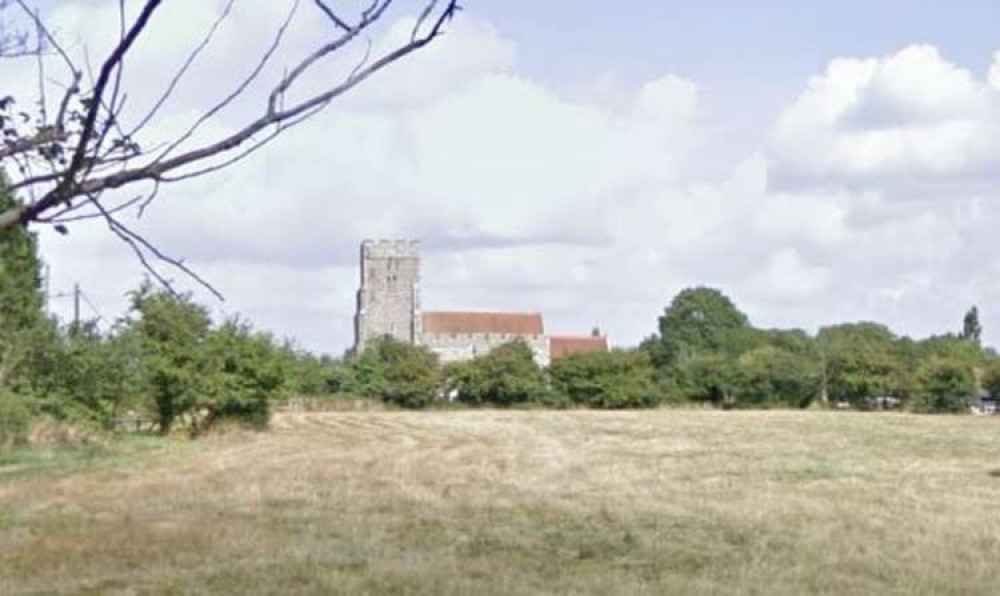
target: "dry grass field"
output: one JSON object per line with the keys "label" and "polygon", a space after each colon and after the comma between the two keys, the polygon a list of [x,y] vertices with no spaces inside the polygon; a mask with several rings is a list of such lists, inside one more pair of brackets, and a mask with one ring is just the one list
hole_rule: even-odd
{"label": "dry grass field", "polygon": [[995,594],[1000,592],[1000,419],[809,412],[646,411],[625,413],[468,411],[415,413],[370,412],[280,415],[268,433],[226,435],[194,443],[139,443],[106,457],[47,466],[43,458],[0,465],[0,594],[543,594]]}

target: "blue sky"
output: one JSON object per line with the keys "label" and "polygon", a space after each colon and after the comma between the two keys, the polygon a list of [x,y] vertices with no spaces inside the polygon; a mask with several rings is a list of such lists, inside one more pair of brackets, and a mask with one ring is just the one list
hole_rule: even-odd
{"label": "blue sky", "polygon": [[931,43],[960,63],[981,71],[988,66],[997,41],[996,23],[1000,17],[1000,4],[985,0],[845,0],[824,2],[707,0],[689,2],[641,0],[624,5],[594,0],[583,0],[570,3],[509,0],[501,2],[468,2],[468,12],[485,18],[519,42],[521,65],[529,75],[556,82],[584,78],[596,71],[613,69],[632,79],[649,78],[665,71],[698,78],[705,84],[724,84],[728,81],[794,84],[822,67],[832,57],[847,55],[882,55],[914,43]]}
{"label": "blue sky", "polygon": [[[657,316],[677,291],[698,283],[720,287],[760,325],[815,329],[835,321],[877,320],[914,337],[959,329],[966,308],[979,304],[988,343],[1000,342],[1000,266],[993,240],[1000,223],[1000,2],[844,1],[559,2],[470,0],[446,37],[352,93],[319,117],[252,158],[218,175],[161,190],[154,209],[137,226],[171,254],[184,258],[227,294],[219,314],[244,313],[259,325],[314,349],[335,353],[350,345],[359,242],[366,237],[419,238],[426,245],[423,287],[426,308],[544,311],[548,330],[565,334],[601,326],[618,346],[633,344],[655,330]],[[159,135],[198,117],[254,60],[246,40],[265,39],[290,2],[237,2],[238,8],[191,74],[194,80],[167,107]],[[110,318],[124,307],[123,295],[143,275],[134,258],[99,226],[78,226],[66,237],[42,235],[56,290],[79,281]],[[129,68],[129,105],[138,111],[163,82],[162,73],[196,43],[222,0],[172,0],[159,18]],[[74,50],[99,47],[114,29],[115,3],[102,0],[48,0],[42,4]],[[375,45],[406,31],[419,3],[400,0]],[[226,131],[254,112],[260,98],[252,95],[212,121],[213,131]],[[307,19],[278,60],[291,60],[321,34]],[[344,62],[331,61],[320,74],[336,78]]]}
{"label": "blue sky", "polygon": [[467,2],[468,11],[495,24],[506,35],[518,41],[518,65],[523,72],[565,90],[572,90],[598,73],[613,72],[625,85],[636,86],[667,71],[698,81],[710,116],[738,138],[733,140],[742,145],[763,132],[781,109],[799,93],[804,80],[822,70],[828,61],[839,56],[883,56],[915,43],[935,44],[950,59],[982,74],[988,69],[1000,41],[996,25],[1000,20],[1000,2],[985,0],[761,0],[637,1],[624,4],[595,0],[567,2],[540,2],[528,0],[504,0],[491,2]]}

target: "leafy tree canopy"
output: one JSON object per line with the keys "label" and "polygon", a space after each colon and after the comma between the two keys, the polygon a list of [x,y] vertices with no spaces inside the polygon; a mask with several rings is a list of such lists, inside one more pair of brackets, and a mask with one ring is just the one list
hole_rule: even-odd
{"label": "leafy tree canopy", "polygon": [[969,399],[975,394],[976,388],[974,370],[966,363],[956,358],[933,358],[922,365],[919,372],[920,390],[914,409],[919,412],[928,413],[959,413],[967,410]]}
{"label": "leafy tree canopy", "polygon": [[752,340],[748,318],[720,290],[704,287],[685,289],[676,296],[659,319],[659,328],[665,358],[669,364],[676,364],[688,357],[706,353],[720,353],[737,354],[746,350]]}
{"label": "leafy tree canopy", "polygon": [[821,390],[821,364],[804,348],[800,353],[774,345],[766,345],[753,349],[738,358],[736,380],[734,390],[734,404],[740,406],[774,406],[785,405],[795,407],[806,407]]}
{"label": "leafy tree canopy", "polygon": [[614,408],[643,407],[656,404],[659,400],[659,392],[654,379],[654,369],[649,355],[643,351],[581,352],[553,362],[549,370],[555,389],[567,397],[571,403],[593,407]]}
{"label": "leafy tree canopy", "polygon": [[518,339],[497,347],[488,354],[477,358],[463,366],[451,367],[450,372],[453,388],[459,400],[467,403],[509,406],[537,401],[543,398],[547,390],[543,371],[535,362],[531,348],[522,340]]}
{"label": "leafy tree canopy", "polygon": [[980,344],[982,329],[979,319],[978,307],[972,306],[963,319],[963,330],[961,335],[962,339],[972,342],[978,345]]}
{"label": "leafy tree canopy", "polygon": [[408,344],[389,337],[385,337],[369,343],[355,365],[352,391],[362,396],[378,398],[403,407],[417,408],[426,406],[437,397],[439,377],[437,356],[425,347]]}

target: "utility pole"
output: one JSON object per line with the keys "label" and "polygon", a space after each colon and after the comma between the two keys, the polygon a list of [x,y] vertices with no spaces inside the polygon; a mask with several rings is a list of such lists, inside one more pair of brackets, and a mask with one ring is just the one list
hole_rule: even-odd
{"label": "utility pole", "polygon": [[78,330],[80,322],[80,302],[81,294],[80,290],[79,283],[74,284],[73,300],[74,318],[73,316],[74,324],[74,329]]}

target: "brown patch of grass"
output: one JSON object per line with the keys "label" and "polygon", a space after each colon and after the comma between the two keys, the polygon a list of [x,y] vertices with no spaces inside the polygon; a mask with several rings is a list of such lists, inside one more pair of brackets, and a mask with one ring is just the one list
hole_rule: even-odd
{"label": "brown patch of grass", "polygon": [[993,476],[1000,452],[995,419],[814,412],[672,411],[632,412],[517,412],[513,411],[286,413],[278,416],[270,433],[215,436],[188,448],[142,454],[120,465],[0,477],[0,593],[281,593],[534,594],[538,593],[989,594],[1000,580],[1000,485]]}

